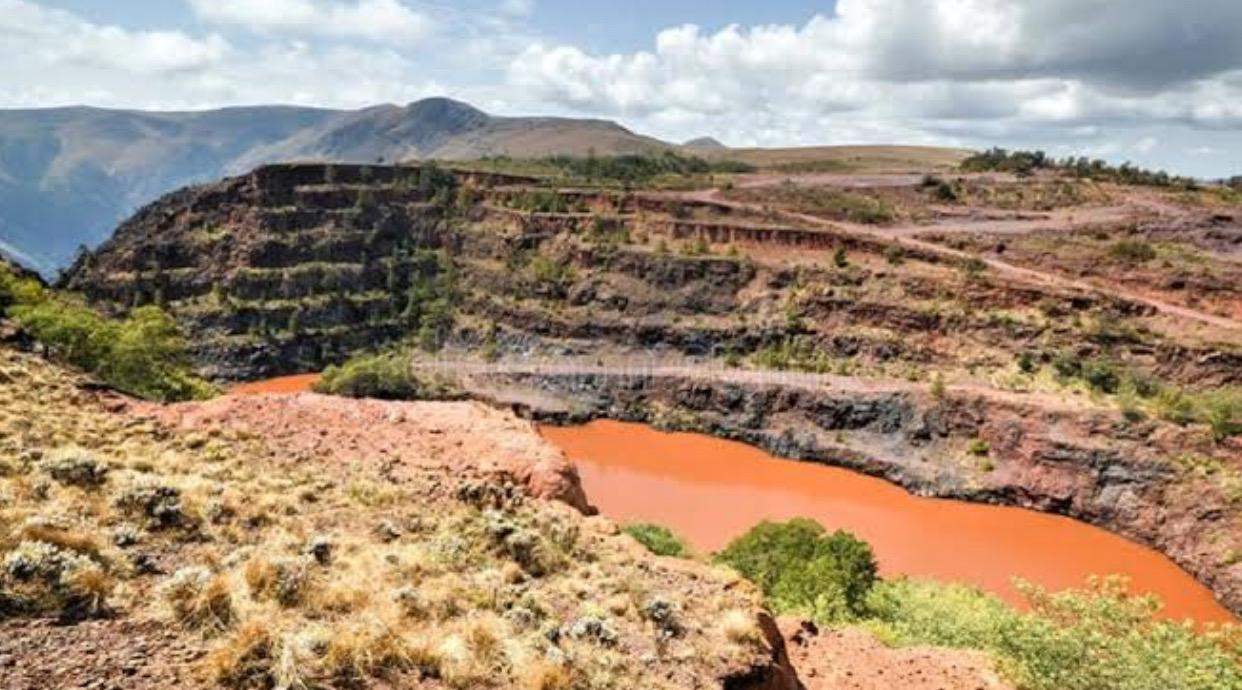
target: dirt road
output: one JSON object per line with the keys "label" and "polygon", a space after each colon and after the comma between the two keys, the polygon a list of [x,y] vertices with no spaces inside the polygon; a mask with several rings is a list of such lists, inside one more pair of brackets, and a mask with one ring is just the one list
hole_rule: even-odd
{"label": "dirt road", "polygon": [[[954,221],[926,224],[904,224],[892,226],[876,226],[840,221],[832,221],[808,214],[728,199],[718,189],[680,193],[678,197],[685,200],[717,204],[748,213],[775,215],[793,224],[822,228],[877,240],[887,241],[901,247],[933,253],[958,261],[977,259],[999,274],[1042,285],[1109,295],[1128,301],[1149,306],[1160,313],[1232,331],[1242,331],[1242,322],[1162,300],[1114,284],[1103,285],[1016,265],[992,256],[973,254],[922,239],[918,235],[930,233],[949,233],[1002,232],[1018,234],[1053,228],[1072,228],[1121,221],[1135,215],[1170,210],[1169,206],[1147,198],[1138,199],[1134,205],[1128,204],[1058,211],[1037,219],[997,221]],[[895,176],[904,182],[910,176]]]}

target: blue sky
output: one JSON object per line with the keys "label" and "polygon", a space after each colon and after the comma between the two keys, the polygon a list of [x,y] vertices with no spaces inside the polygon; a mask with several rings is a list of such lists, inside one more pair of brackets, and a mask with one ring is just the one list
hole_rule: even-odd
{"label": "blue sky", "polygon": [[[718,0],[709,4],[679,0],[633,0],[629,2],[592,2],[585,0],[543,0],[532,4],[528,22],[542,35],[561,41],[585,44],[602,51],[631,51],[648,47],[653,36],[661,29],[693,22],[713,31],[734,22],[741,25],[778,24],[802,24],[818,13],[832,13],[834,2],[808,2],[804,0]],[[189,29],[196,21],[189,5],[175,0],[125,0],[110,2],[95,0],[47,0],[44,5],[69,10],[100,23],[113,23],[133,29],[156,26]],[[452,8],[471,3],[443,2],[409,3],[424,7]],[[475,3],[485,11],[488,3]]]}
{"label": "blue sky", "polygon": [[710,134],[731,145],[777,146],[864,143],[1042,147],[1057,155],[1082,154],[1208,176],[1242,173],[1242,2],[1227,0],[844,0],[819,4],[794,0],[690,2],[676,0],[609,3],[557,0],[0,0],[0,107],[36,107],[74,104],[157,109],[193,109],[257,103],[288,103],[347,108],[440,95],[463,99],[496,114],[551,114],[608,118],[644,133],[675,141]]}

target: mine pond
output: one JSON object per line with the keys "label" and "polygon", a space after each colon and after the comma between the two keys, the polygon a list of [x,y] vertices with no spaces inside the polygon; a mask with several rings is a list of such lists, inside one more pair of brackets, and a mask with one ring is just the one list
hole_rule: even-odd
{"label": "mine pond", "polygon": [[[602,420],[579,426],[541,426],[541,434],[577,464],[588,499],[606,516],[618,522],[653,522],[672,528],[702,554],[716,551],[760,521],[810,517],[831,530],[848,530],[873,545],[883,576],[903,576],[970,583],[1022,606],[1022,598],[1015,585],[1016,577],[1055,590],[1084,586],[1090,576],[1119,575],[1129,578],[1132,592],[1156,594],[1164,603],[1163,616],[1206,623],[1237,621],[1204,586],[1162,554],[1107,531],[1069,518],[1024,509],[914,496],[889,482],[840,468],[779,458],[752,446],[699,434],[662,432],[644,425]],[[318,376],[312,374],[278,378],[234,387],[233,394],[306,392]]]}
{"label": "mine pond", "polygon": [[884,576],[907,576],[971,583],[1021,606],[1022,602],[1013,580],[1018,577],[1054,590],[1083,586],[1091,575],[1122,575],[1130,579],[1132,591],[1157,594],[1164,602],[1163,616],[1206,622],[1235,621],[1234,617],[1214,599],[1210,591],[1162,554],[1106,531],[1065,517],[1016,508],[917,497],[888,482],[843,469],[778,458],[754,447],[698,434],[661,432],[646,426],[609,421],[598,421],[578,427],[541,427],[544,437],[562,449],[577,464],[587,496],[605,515],[621,523],[640,521],[664,524],[688,540],[700,552],[716,551],[760,521],[810,517],[832,530],[846,529],[872,544]]}

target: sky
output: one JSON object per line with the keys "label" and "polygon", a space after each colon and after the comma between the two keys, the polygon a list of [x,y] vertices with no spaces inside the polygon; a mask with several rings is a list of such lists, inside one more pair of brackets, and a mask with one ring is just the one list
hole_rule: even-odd
{"label": "sky", "polygon": [[271,103],[350,108],[443,95],[465,100],[493,114],[586,116],[617,120],[635,131],[673,141],[710,135],[733,147],[883,143],[1044,149],[1058,156],[1087,155],[1206,177],[1242,174],[1242,1],[1236,0],[770,0],[630,0],[623,2],[541,0],[0,0],[0,109],[77,105],[153,109],[191,109]]}

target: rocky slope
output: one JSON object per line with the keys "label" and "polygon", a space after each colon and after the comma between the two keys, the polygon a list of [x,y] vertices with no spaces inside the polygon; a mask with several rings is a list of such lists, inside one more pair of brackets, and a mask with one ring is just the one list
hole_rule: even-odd
{"label": "rocky slope", "polygon": [[939,399],[919,389],[803,382],[765,383],[637,374],[509,374],[498,372],[453,377],[474,396],[555,424],[603,418],[650,423],[663,428],[701,432],[762,447],[780,456],[842,466],[887,479],[917,494],[1018,506],[1071,516],[1145,543],[1166,554],[1206,584],[1233,610],[1242,612],[1242,512],[1239,508],[1241,442],[1215,445],[1199,433],[1160,422],[1132,423],[1115,412],[1050,400],[967,389],[946,391]]}
{"label": "rocky slope", "polygon": [[[929,243],[901,243],[909,218],[968,213],[1028,227],[1024,209],[937,205],[938,188],[911,177],[843,179],[851,187],[812,191],[833,221],[799,221],[801,211],[667,192],[551,188],[520,178],[417,167],[303,164],[272,166],[215,184],[177,192],[144,209],[69,273],[66,284],[114,311],[150,302],[164,304],[189,333],[198,363],[209,375],[236,380],[320,369],[358,350],[396,342],[419,343],[452,360],[616,362],[623,366],[671,363],[710,371],[656,382],[614,374],[511,377],[469,388],[479,395],[523,404],[546,415],[609,416],[682,425],[762,445],[782,454],[846,465],[888,477],[922,492],[1023,505],[1085,519],[1156,546],[1203,579],[1236,610],[1242,605],[1241,525],[1242,452],[1236,439],[1212,439],[1204,417],[1191,417],[1195,397],[1242,381],[1242,343],[1227,329],[1190,328],[1150,302],[1025,269],[991,270],[983,260]],[[832,373],[840,380],[831,387],[721,381],[711,367]],[[1012,182],[970,178],[970,197],[1013,196]],[[1037,187],[1061,196],[1058,185],[1039,181]]]}
{"label": "rocky slope", "polygon": [[[977,376],[980,369],[1020,380],[1012,364],[1024,356],[1040,366],[1071,358],[1075,362],[1108,361],[1174,382],[1217,385],[1242,382],[1242,347],[1237,342],[1182,338],[1143,304],[1093,291],[966,270],[962,260],[924,249],[896,246],[883,238],[785,221],[725,204],[656,193],[549,189],[520,178],[468,173],[446,176],[417,166],[300,165],[264,166],[251,174],[171,194],[134,215],[105,246],[73,267],[64,283],[97,302],[121,309],[154,301],[166,305],[191,333],[203,366],[216,377],[249,378],[315,370],[358,349],[416,334],[522,354],[592,352],[608,346],[708,357],[763,355],[770,365],[921,378],[931,369]],[[925,200],[931,193],[911,188],[910,195]]]}
{"label": "rocky slope", "polygon": [[762,611],[758,594],[734,575],[694,563],[653,557],[601,518],[589,518],[572,468],[520,421],[474,404],[364,403],[306,395],[227,399],[159,408],[89,389],[82,378],[4,345],[0,350],[0,547],[0,660],[5,688],[86,687],[288,687],[302,684],[434,688],[508,687],[797,688],[775,627]]}

